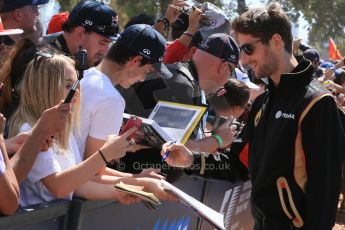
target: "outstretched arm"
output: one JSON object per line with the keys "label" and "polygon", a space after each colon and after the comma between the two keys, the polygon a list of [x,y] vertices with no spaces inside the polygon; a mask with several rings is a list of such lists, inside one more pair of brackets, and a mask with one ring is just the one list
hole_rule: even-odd
{"label": "outstretched arm", "polygon": [[5,120],[6,120],[2,114],[0,114],[0,195],[0,214],[10,215],[14,213],[18,206],[19,202],[19,186],[13,171],[7,155],[4,138],[3,137],[3,129],[5,124]]}

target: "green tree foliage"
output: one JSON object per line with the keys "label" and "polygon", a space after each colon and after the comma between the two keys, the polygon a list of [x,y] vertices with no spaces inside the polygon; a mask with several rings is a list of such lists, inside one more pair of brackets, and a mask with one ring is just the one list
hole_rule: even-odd
{"label": "green tree foliage", "polygon": [[[173,1],[171,0],[136,0],[138,1],[132,0],[112,0],[112,5],[116,11],[120,12],[119,16],[120,18],[120,25],[124,25],[131,17],[142,13],[146,13],[152,15],[156,15],[158,20],[159,15],[164,15],[168,5]],[[198,0],[198,2],[205,2],[207,1],[221,7],[222,5],[222,0]]]}
{"label": "green tree foliage", "polygon": [[[131,17],[137,15],[141,13],[145,13],[156,16],[156,20],[162,15],[164,15],[168,5],[173,1],[171,0],[110,0],[110,6],[118,12],[120,25],[122,28]],[[230,0],[228,4],[224,4],[222,0],[196,0],[201,3],[205,2],[209,2],[214,4],[223,9],[228,16],[233,19],[235,17],[246,10],[246,0]],[[58,0],[61,6],[61,11],[69,11],[81,0]]]}
{"label": "green tree foliage", "polygon": [[61,11],[69,11],[67,12],[71,11],[71,9],[80,1],[76,0],[58,0],[59,3],[61,7]]}
{"label": "green tree foliage", "polygon": [[344,26],[345,26],[345,0],[302,0],[304,1],[296,0],[280,0],[284,8],[289,14],[293,21],[296,21],[301,14],[294,12],[302,12],[305,18],[309,25],[309,44],[317,48],[322,49],[327,48],[326,43],[331,36],[335,41],[342,53],[345,54]]}

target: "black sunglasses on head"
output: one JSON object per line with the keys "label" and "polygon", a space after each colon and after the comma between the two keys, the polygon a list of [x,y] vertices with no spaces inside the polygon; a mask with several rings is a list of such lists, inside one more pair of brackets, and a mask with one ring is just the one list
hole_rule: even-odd
{"label": "black sunglasses on head", "polygon": [[262,39],[258,39],[258,40],[252,42],[246,43],[239,47],[241,52],[243,52],[247,55],[249,55],[249,56],[253,54],[255,50],[255,44],[262,41]]}

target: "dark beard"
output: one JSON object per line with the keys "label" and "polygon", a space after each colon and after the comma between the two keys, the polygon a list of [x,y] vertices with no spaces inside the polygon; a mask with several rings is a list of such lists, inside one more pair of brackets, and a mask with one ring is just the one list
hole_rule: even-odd
{"label": "dark beard", "polygon": [[258,75],[257,77],[260,78],[270,77],[272,74],[273,73],[277,70],[278,66],[277,60],[273,53],[267,50],[266,50],[265,54],[266,60],[265,64],[264,64],[259,68]]}

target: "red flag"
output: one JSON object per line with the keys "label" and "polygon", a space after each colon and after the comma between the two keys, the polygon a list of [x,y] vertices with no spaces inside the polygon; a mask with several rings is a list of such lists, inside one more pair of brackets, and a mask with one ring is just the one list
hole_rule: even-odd
{"label": "red flag", "polygon": [[343,57],[340,52],[337,48],[332,38],[330,38],[329,41],[329,59],[336,60],[342,59]]}

